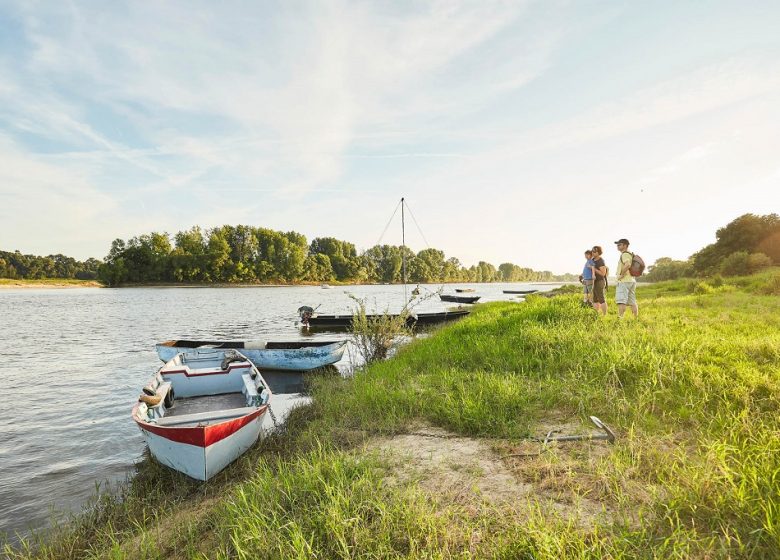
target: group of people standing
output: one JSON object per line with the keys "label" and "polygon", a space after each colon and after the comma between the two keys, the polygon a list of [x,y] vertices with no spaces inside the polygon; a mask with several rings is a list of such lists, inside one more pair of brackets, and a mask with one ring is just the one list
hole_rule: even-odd
{"label": "group of people standing", "polygon": [[[604,261],[602,247],[597,245],[591,249],[585,251],[586,262],[580,279],[583,284],[584,302],[598,311],[603,315],[607,315],[607,305],[605,295],[608,284],[608,278],[609,270]],[[620,255],[617,267],[617,279],[615,300],[618,307],[619,318],[623,316],[627,307],[631,309],[634,316],[638,318],[638,306],[636,300],[636,279],[630,273],[633,256],[628,250],[629,240],[622,238],[614,242]]]}

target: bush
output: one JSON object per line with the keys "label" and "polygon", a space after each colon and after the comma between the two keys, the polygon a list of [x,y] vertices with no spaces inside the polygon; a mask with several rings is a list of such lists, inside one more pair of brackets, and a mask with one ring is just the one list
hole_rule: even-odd
{"label": "bush", "polygon": [[754,273],[770,267],[772,264],[772,260],[768,256],[763,253],[753,253],[748,256],[747,263],[747,268],[749,273]]}
{"label": "bush", "polygon": [[739,251],[731,254],[722,261],[720,265],[720,271],[723,276],[737,276],[746,274],[748,270],[748,262],[749,256],[747,251]]}
{"label": "bush", "polygon": [[694,294],[711,294],[716,290],[711,285],[706,282],[700,282],[694,286],[693,291]]}
{"label": "bush", "polygon": [[760,294],[767,295],[780,295],[780,275],[775,275],[766,279],[766,281],[760,285],[758,290]]}

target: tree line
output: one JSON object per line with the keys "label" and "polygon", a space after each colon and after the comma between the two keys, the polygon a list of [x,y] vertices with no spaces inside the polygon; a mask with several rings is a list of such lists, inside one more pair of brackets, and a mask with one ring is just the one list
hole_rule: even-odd
{"label": "tree line", "polygon": [[93,280],[97,278],[99,268],[102,263],[99,259],[91,258],[83,262],[61,254],[45,256],[25,255],[18,251],[12,252],[0,251],[0,278],[23,279],[65,278],[87,280]]}
{"label": "tree line", "polygon": [[720,275],[731,276],[750,274],[774,265],[780,265],[780,218],[779,214],[757,215],[749,213],[741,216],[716,231],[716,242],[708,245],[684,261],[676,260],[666,257],[658,259],[646,275],[647,281],[659,281],[686,277]]}
{"label": "tree line", "polygon": [[98,273],[99,280],[110,286],[132,283],[174,282],[181,283],[290,283],[315,282],[398,283],[402,281],[404,259],[406,263],[406,281],[414,283],[572,280],[574,275],[555,276],[551,271],[538,271],[503,262],[498,268],[484,261],[466,268],[454,257],[447,258],[442,250],[427,248],[416,253],[407,247],[388,245],[377,245],[359,254],[354,244],[331,237],[318,237],[309,243],[304,235],[296,232],[284,232],[244,225],[228,225],[206,230],[196,227],[171,235],[155,232],[138,236],[128,240],[116,239]]}

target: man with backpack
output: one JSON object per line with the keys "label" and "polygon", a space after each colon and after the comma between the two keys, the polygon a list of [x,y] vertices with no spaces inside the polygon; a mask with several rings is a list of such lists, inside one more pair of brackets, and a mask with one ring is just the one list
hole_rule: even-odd
{"label": "man with backpack", "polygon": [[635,317],[638,317],[638,306],[636,300],[636,281],[635,277],[641,274],[644,267],[640,258],[636,265],[634,265],[635,255],[628,251],[629,242],[626,238],[622,238],[615,242],[617,248],[620,252],[620,257],[616,271],[617,276],[616,293],[616,302],[618,306],[618,316],[622,318],[628,305],[630,307]]}

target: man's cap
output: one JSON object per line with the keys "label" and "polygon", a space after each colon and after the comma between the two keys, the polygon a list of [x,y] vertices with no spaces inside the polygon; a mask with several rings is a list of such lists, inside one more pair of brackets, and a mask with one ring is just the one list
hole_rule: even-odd
{"label": "man's cap", "polygon": [[623,238],[620,239],[614,242],[616,244],[624,244],[629,245],[629,241],[627,239]]}

